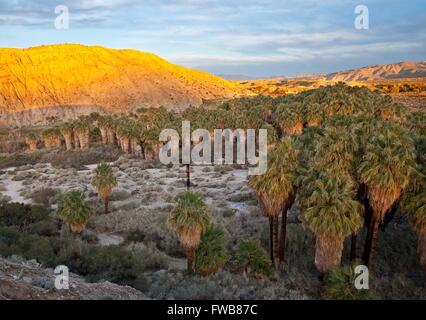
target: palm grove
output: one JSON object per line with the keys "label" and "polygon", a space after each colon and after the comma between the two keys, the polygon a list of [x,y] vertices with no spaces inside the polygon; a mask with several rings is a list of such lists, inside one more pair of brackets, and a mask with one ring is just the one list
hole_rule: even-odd
{"label": "palm grove", "polygon": [[[147,159],[156,157],[162,144],[158,140],[159,133],[165,128],[179,128],[181,120],[190,120],[192,129],[203,128],[211,131],[223,128],[268,129],[268,170],[265,175],[249,177],[249,184],[255,191],[263,214],[268,221],[270,237],[270,264],[265,260],[255,239],[242,241],[235,254],[246,270],[256,271],[260,265],[276,268],[285,267],[287,213],[296,203],[299,208],[298,218],[316,237],[315,265],[320,273],[326,273],[341,265],[345,240],[351,241],[350,261],[355,262],[361,260],[374,271],[374,257],[380,232],[400,209],[406,214],[418,234],[418,252],[421,265],[426,268],[426,116],[421,112],[411,112],[401,105],[393,102],[390,97],[369,92],[367,89],[340,84],[304,92],[295,96],[242,98],[225,102],[220,108],[212,109],[191,107],[181,114],[169,112],[165,109],[139,109],[136,113],[124,115],[84,117],[74,122],[46,130],[42,138],[46,147],[61,145],[61,133],[68,149],[89,147],[91,136],[98,134],[104,144],[117,145],[123,152]],[[188,257],[188,270],[206,274],[216,272],[228,259],[228,252],[224,249],[223,234],[219,227],[214,225],[201,193],[196,190],[189,190],[178,195],[168,222],[169,227],[175,231]],[[108,212],[108,196],[116,182],[106,164],[97,168],[93,183],[105,201],[105,212]],[[31,150],[37,148],[38,136],[32,132],[26,139]],[[74,193],[69,199],[63,198],[60,210],[70,201],[81,202],[81,197]],[[359,233],[365,228],[366,234],[363,248],[357,247]],[[80,222],[73,226],[77,231],[82,227]],[[87,210],[83,210],[82,216],[87,217]]]}

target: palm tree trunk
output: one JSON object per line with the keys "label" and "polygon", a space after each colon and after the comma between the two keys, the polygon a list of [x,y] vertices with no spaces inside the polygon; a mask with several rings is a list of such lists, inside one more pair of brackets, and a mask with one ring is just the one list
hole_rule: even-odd
{"label": "palm tree trunk", "polygon": [[379,223],[376,218],[372,214],[365,245],[363,258],[364,264],[368,267],[371,272],[373,264],[372,266],[375,251],[379,226]]}
{"label": "palm tree trunk", "polygon": [[270,237],[269,241],[270,247],[270,257],[272,264],[274,261],[274,255],[273,238],[274,221],[273,217],[269,217],[269,225]]}
{"label": "palm tree trunk", "polygon": [[194,251],[194,249],[190,248],[192,249],[187,249],[187,269],[188,273],[192,274],[194,270],[193,269]]}
{"label": "palm tree trunk", "polygon": [[287,216],[287,206],[285,206],[282,212],[281,225],[280,233],[279,250],[279,262],[280,264],[284,261],[285,257],[286,240],[286,236]]}
{"label": "palm tree trunk", "polygon": [[65,142],[67,152],[68,151],[73,149],[72,142],[72,134],[70,133],[65,133],[67,134],[63,134]]}
{"label": "palm tree trunk", "polygon": [[417,250],[421,266],[426,270],[426,232],[418,232],[418,243]]}
{"label": "palm tree trunk", "polygon": [[123,137],[122,140],[122,148],[124,153],[129,154],[129,139],[125,137]]}
{"label": "palm tree trunk", "polygon": [[103,127],[98,128],[100,129],[101,136],[102,140],[102,144],[105,145],[109,144],[108,143],[108,138],[107,129]]}
{"label": "palm tree trunk", "polygon": [[357,259],[357,236],[356,234],[352,234],[351,239],[351,243],[350,260],[351,262],[355,262]]}
{"label": "palm tree trunk", "polygon": [[104,198],[104,204],[105,214],[108,214],[109,212],[109,195],[106,195]]}
{"label": "palm tree trunk", "polygon": [[191,186],[190,179],[190,166],[188,163],[186,166],[186,175],[187,179],[186,184],[188,192],[190,189],[190,184]]}
{"label": "palm tree trunk", "polygon": [[79,139],[78,135],[74,130],[73,135],[74,147],[75,149],[79,149],[80,147]]}
{"label": "palm tree trunk", "polygon": [[274,259],[273,263],[276,269],[278,266],[279,249],[278,238],[279,234],[278,230],[279,226],[279,216],[277,213],[273,218],[273,243]]}
{"label": "palm tree trunk", "polygon": [[337,237],[333,237],[321,235],[318,235],[316,241],[315,264],[319,272],[324,273],[341,264],[341,260],[343,248],[343,239]]}
{"label": "palm tree trunk", "polygon": [[282,212],[281,227],[280,233],[279,250],[279,262],[281,263],[285,260],[286,238],[287,217],[287,213],[288,211],[293,205],[295,201],[296,195],[296,188],[289,196],[286,202]]}

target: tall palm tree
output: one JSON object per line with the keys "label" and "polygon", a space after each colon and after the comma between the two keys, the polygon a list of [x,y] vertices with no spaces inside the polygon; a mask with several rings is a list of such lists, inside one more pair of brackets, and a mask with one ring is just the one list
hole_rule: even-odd
{"label": "tall palm tree", "polygon": [[90,124],[89,120],[83,117],[74,122],[74,131],[77,137],[79,143],[80,149],[84,150],[89,148],[90,138]]}
{"label": "tall palm tree", "polygon": [[304,113],[305,113],[305,119],[308,126],[316,126],[320,125],[323,119],[323,106],[318,103],[310,103],[306,105]]}
{"label": "tall palm tree", "polygon": [[58,216],[62,218],[71,228],[72,232],[77,233],[81,233],[85,228],[87,222],[89,218],[92,213],[92,209],[88,203],[85,199],[84,193],[76,190],[72,190],[65,193],[59,198],[58,210],[57,211]]}
{"label": "tall palm tree", "polygon": [[71,123],[67,122],[60,127],[61,134],[63,135],[65,142],[67,152],[68,151],[73,149],[72,139],[73,135],[73,127]]}
{"label": "tall palm tree", "polygon": [[373,259],[379,226],[382,222],[385,215],[400,197],[402,193],[408,186],[410,177],[414,170],[415,154],[412,138],[400,126],[391,121],[383,124],[379,127],[368,143],[358,171],[360,181],[366,185],[369,204],[372,209],[364,251],[364,261],[369,268],[372,268]]}
{"label": "tall palm tree", "polygon": [[421,265],[426,269],[426,180],[423,176],[422,186],[412,190],[403,196],[402,205],[404,212],[408,215],[409,219],[413,225],[418,235],[418,245],[417,249]]}
{"label": "tall palm tree", "polygon": [[[286,233],[286,222],[287,212],[294,203],[295,197],[296,172],[298,152],[294,147],[291,138],[285,138],[281,144],[268,156],[268,170],[264,175],[252,176],[249,179],[250,186],[255,190],[261,206],[263,215],[269,219],[270,229],[270,251],[271,261],[276,265],[284,260],[285,243]],[[278,239],[278,216],[282,212],[282,221],[280,237],[280,242]]]}
{"label": "tall palm tree", "polygon": [[181,193],[176,196],[176,206],[172,209],[170,217],[168,219],[168,226],[177,233],[181,244],[186,251],[187,255],[187,268],[189,273],[193,272],[194,253],[200,242],[202,232],[205,230],[210,223],[210,217],[208,208],[204,201],[201,193],[197,192],[190,192],[186,191]]}
{"label": "tall palm tree", "polygon": [[117,185],[117,180],[111,167],[111,166],[106,163],[102,162],[103,163],[99,164],[95,170],[95,173],[92,179],[92,185],[96,188],[98,192],[102,197],[104,201],[105,215],[109,212],[108,204],[109,206],[109,197],[113,188]]}
{"label": "tall palm tree", "polygon": [[37,148],[38,139],[36,134],[33,132],[29,132],[31,133],[28,133],[25,139],[25,141],[28,146],[30,150],[36,150]]}
{"label": "tall palm tree", "polygon": [[52,127],[54,128],[49,128],[44,130],[42,133],[43,141],[46,148],[55,148],[60,146],[61,144],[61,140],[60,135],[61,137],[60,131],[58,127]]}
{"label": "tall palm tree", "polygon": [[284,135],[294,135],[298,136],[302,133],[304,125],[303,108],[300,103],[289,104],[291,105],[283,104],[276,107],[274,118],[277,125],[280,128]]}
{"label": "tall palm tree", "polygon": [[101,134],[102,144],[107,145],[108,143],[108,121],[106,116],[102,116],[98,119],[97,123]]}
{"label": "tall palm tree", "polygon": [[363,210],[361,205],[358,201],[354,200],[355,194],[355,186],[350,176],[343,174],[336,173],[335,171],[326,170],[313,173],[311,178],[306,180],[307,184],[303,185],[300,199],[301,211],[300,217],[304,223],[316,236],[316,242],[315,265],[320,272],[324,273],[335,267],[340,266],[344,239],[348,236],[357,232],[363,226],[362,214]]}

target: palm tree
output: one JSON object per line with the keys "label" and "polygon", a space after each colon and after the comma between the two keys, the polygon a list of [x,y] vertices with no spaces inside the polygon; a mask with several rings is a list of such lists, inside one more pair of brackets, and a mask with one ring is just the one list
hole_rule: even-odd
{"label": "palm tree", "polygon": [[215,225],[211,225],[205,229],[201,236],[201,241],[198,247],[195,252],[194,268],[196,272],[203,275],[207,275],[215,273],[225,264],[229,257],[229,255],[226,249],[225,244],[224,233],[221,227]]}
{"label": "palm tree", "polygon": [[106,116],[101,116],[98,120],[98,126],[101,134],[102,144],[107,145],[108,143],[108,121]]}
{"label": "palm tree", "polygon": [[111,166],[103,162],[99,164],[95,170],[95,174],[92,179],[92,185],[96,188],[98,192],[102,197],[104,201],[105,213],[106,214],[108,213],[109,197],[112,190],[117,184],[117,180],[111,167]]}
{"label": "palm tree", "polygon": [[210,222],[209,210],[203,199],[202,194],[198,192],[191,192],[187,191],[181,193],[176,196],[176,205],[172,210],[168,222],[169,227],[177,233],[180,241],[187,254],[187,268],[189,273],[193,272],[194,253],[200,242],[202,232],[206,229]]}
{"label": "palm tree", "polygon": [[308,126],[317,126],[322,123],[323,117],[323,106],[318,103],[311,103],[306,105],[305,114],[305,119]]}
{"label": "palm tree", "polygon": [[284,135],[295,135],[297,136],[301,134],[303,130],[304,124],[302,105],[299,103],[295,103],[290,105],[284,104],[279,105],[275,111],[274,119],[276,124],[280,128]]}
{"label": "palm tree", "polygon": [[107,143],[111,145],[115,145],[116,143],[115,126],[116,128],[116,119],[109,115],[105,117],[105,124],[106,132],[107,138],[106,136]]}
{"label": "palm tree", "polygon": [[90,136],[90,124],[87,118],[82,117],[74,123],[74,131],[78,140],[80,148],[80,149],[84,150],[89,148]]}
{"label": "palm tree", "polygon": [[57,214],[70,226],[72,232],[77,233],[81,233],[85,228],[87,221],[92,213],[92,209],[88,203],[85,199],[84,193],[79,191],[73,190],[63,194],[59,199]]}
{"label": "palm tree", "polygon": [[61,140],[60,135],[61,137],[60,131],[58,127],[52,127],[54,128],[49,128],[44,130],[42,133],[43,141],[46,148],[52,148],[59,147],[61,144]]}
{"label": "palm tree", "polygon": [[426,180],[424,177],[423,186],[404,195],[402,203],[403,210],[408,216],[418,235],[418,245],[417,249],[421,265],[426,269]]}
{"label": "palm tree", "polygon": [[65,142],[67,152],[68,151],[73,149],[72,141],[73,133],[73,127],[71,123],[67,122],[60,127],[61,134],[63,135]]}
{"label": "palm tree", "polygon": [[[255,190],[261,206],[263,215],[268,217],[270,226],[270,252],[271,260],[276,266],[284,260],[286,229],[286,222],[287,212],[293,204],[295,199],[296,189],[295,191],[296,178],[295,174],[296,172],[298,152],[294,147],[291,138],[285,138],[282,142],[268,157],[268,170],[264,175],[252,176],[249,179],[250,186]],[[280,241],[278,241],[278,218],[280,211],[282,214],[282,221],[280,237]]]}
{"label": "palm tree", "polygon": [[364,251],[364,263],[371,269],[374,255],[378,229],[385,215],[400,197],[402,193],[408,186],[410,177],[414,170],[415,154],[412,138],[400,126],[393,122],[389,122],[381,125],[377,130],[368,143],[358,171],[360,181],[366,185],[369,204],[371,207],[371,214]]}
{"label": "palm tree", "polygon": [[378,298],[378,296],[374,289],[358,289],[354,286],[357,276],[355,272],[355,266],[346,266],[342,267],[337,267],[330,271],[326,278],[325,291],[325,298],[332,300],[374,300]]}
{"label": "palm tree", "polygon": [[301,210],[300,216],[305,225],[316,235],[316,244],[315,265],[320,272],[324,273],[333,268],[340,265],[342,255],[344,239],[348,236],[357,232],[363,226],[362,214],[363,210],[361,205],[358,201],[354,200],[355,194],[355,186],[350,176],[332,171],[323,170],[318,172],[312,173],[312,178],[306,180],[304,185],[301,186],[302,189],[300,202]]}
{"label": "palm tree", "polygon": [[28,146],[30,150],[36,150],[37,148],[38,139],[36,134],[33,132],[29,132],[31,133],[28,133],[25,139],[25,141]]}
{"label": "palm tree", "polygon": [[251,273],[257,276],[270,276],[273,272],[273,268],[268,260],[267,253],[263,249],[260,244],[260,240],[254,240],[250,239],[248,240],[244,240],[240,242],[236,250],[235,255],[236,265],[244,270],[244,274]]}

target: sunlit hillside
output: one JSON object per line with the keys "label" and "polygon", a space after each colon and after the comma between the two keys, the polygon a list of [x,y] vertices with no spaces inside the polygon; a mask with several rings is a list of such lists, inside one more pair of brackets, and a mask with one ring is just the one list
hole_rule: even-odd
{"label": "sunlit hillside", "polygon": [[203,100],[235,97],[241,91],[238,85],[206,73],[174,65],[153,54],[130,50],[116,50],[99,47],[91,47],[79,45],[53,45],[22,49],[0,49],[0,111],[19,111],[49,106],[72,105],[101,106],[108,111],[127,111],[140,107],[152,107],[161,106],[178,108],[201,104]]}

